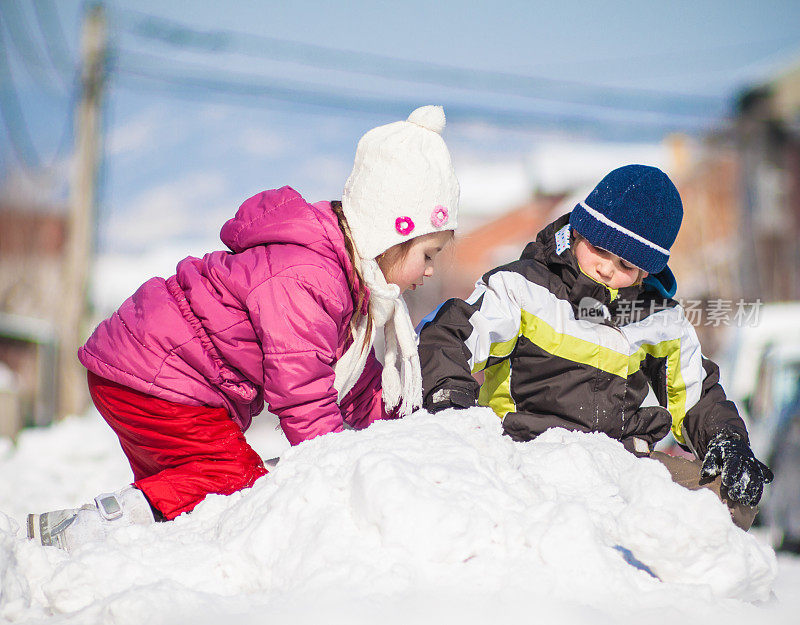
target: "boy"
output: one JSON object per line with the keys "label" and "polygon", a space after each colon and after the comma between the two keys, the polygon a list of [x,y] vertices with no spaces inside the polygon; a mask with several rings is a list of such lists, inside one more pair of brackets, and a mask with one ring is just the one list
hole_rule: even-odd
{"label": "boy", "polygon": [[[451,299],[441,306],[421,331],[419,348],[423,378],[423,406],[432,412],[449,407],[490,406],[503,421],[503,431],[517,441],[528,441],[551,427],[608,434],[636,455],[650,455],[666,464],[676,482],[693,489],[708,485],[727,503],[738,526],[749,529],[765,484],[772,480],[772,472],[752,455],[745,425],[720,385],[717,365],[702,356],[697,336],[674,297],[677,285],[667,262],[684,213],[678,191],[664,172],[649,166],[629,165],[610,172],[573,211],[546,227],[525,249],[519,260],[486,273],[468,300]],[[679,443],[692,451],[702,464],[653,452],[654,445],[671,430]],[[471,374],[484,370],[485,380],[481,388]]]}

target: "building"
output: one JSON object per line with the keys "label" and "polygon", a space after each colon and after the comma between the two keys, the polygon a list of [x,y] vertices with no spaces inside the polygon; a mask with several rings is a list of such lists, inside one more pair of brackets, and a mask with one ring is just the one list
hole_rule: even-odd
{"label": "building", "polygon": [[776,77],[743,93],[739,98],[733,134],[741,163],[740,187],[744,241],[740,260],[745,294],[750,297],[760,297],[767,301],[783,301],[800,299],[800,247],[797,243],[800,232],[800,61]]}
{"label": "building", "polygon": [[4,373],[0,390],[0,435],[13,435],[23,425],[48,423],[55,416],[57,388],[56,368],[57,346],[56,321],[60,313],[61,290],[61,267],[66,231],[65,211],[5,202],[0,205],[0,366]]}

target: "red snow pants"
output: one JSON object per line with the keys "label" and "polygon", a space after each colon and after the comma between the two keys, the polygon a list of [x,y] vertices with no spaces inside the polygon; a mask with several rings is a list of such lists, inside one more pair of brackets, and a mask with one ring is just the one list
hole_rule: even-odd
{"label": "red snow pants", "polygon": [[267,472],[260,457],[247,443],[241,430],[224,408],[182,405],[147,395],[88,372],[89,391],[97,409],[117,435],[134,474],[134,486],[143,491],[150,503],[169,520],[192,509],[210,493],[226,495],[248,487]]}

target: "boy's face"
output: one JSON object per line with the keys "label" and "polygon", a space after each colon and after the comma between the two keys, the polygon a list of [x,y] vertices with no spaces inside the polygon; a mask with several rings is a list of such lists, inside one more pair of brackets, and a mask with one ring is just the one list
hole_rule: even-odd
{"label": "boy's face", "polygon": [[638,283],[646,277],[648,273],[628,263],[617,256],[603,249],[594,246],[576,232],[574,241],[572,245],[572,250],[583,272],[595,280],[613,289],[619,289],[628,287]]}

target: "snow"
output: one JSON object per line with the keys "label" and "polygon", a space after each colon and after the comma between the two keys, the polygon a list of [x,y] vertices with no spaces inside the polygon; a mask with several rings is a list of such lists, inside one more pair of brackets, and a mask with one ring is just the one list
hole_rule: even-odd
{"label": "snow", "polygon": [[[89,544],[71,554],[29,543],[24,536],[25,514],[85,503],[100,492],[117,489],[132,478],[115,436],[96,413],[63,421],[51,428],[23,431],[16,444],[0,438],[0,620],[17,623],[214,623],[233,618],[241,624],[282,621],[293,623],[455,622],[480,623],[530,619],[570,624],[686,621],[707,623],[796,622],[800,559],[777,557],[769,546],[731,524],[726,508],[708,491],[691,492],[673,484],[661,463],[634,457],[604,435],[550,430],[531,443],[516,443],[501,434],[500,423],[488,408],[430,414],[421,411],[401,421],[378,422],[366,430],[327,435],[290,448],[268,417],[248,430],[248,439],[264,458],[281,454],[277,468],[249,489],[228,497],[210,496],[192,512],[170,523],[118,529],[105,542]],[[626,563],[615,545],[623,545],[657,573],[662,582]]]}
{"label": "snow", "polygon": [[590,190],[609,172],[618,167],[632,163],[645,163],[669,171],[674,160],[667,142],[647,143],[602,142],[575,139],[567,141],[562,140],[541,141],[532,150],[528,160],[529,182],[538,192],[551,194],[570,193],[580,188],[586,187]]}
{"label": "snow", "polygon": [[516,160],[505,160],[494,162],[483,160],[469,160],[459,163],[458,176],[460,187],[459,210],[459,222],[465,217],[472,217],[479,215],[485,217],[493,217],[518,207],[530,200],[533,190],[530,181],[530,176],[525,161],[521,158]]}

